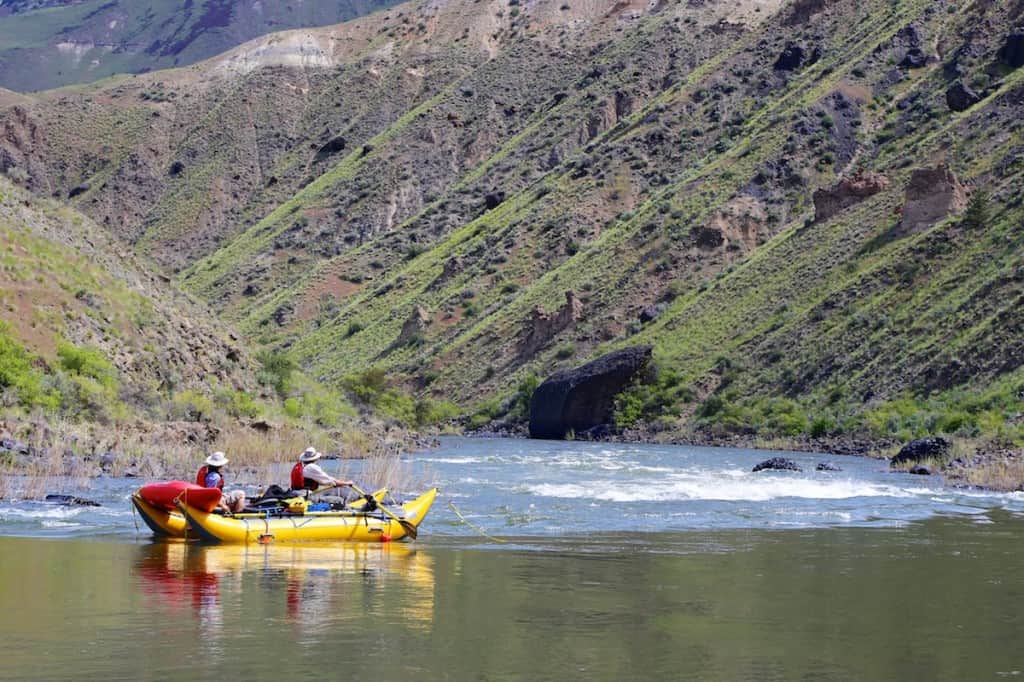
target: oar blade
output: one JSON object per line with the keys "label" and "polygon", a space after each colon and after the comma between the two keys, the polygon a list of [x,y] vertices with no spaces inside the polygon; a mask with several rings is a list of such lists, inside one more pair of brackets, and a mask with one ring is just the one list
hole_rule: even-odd
{"label": "oar blade", "polygon": [[399,519],[400,524],[406,532],[407,535],[413,539],[416,539],[418,532],[416,526],[409,522],[405,520]]}

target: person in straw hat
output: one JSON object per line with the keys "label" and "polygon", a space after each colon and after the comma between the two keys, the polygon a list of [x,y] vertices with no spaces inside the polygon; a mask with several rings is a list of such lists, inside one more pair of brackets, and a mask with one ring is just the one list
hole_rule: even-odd
{"label": "person in straw hat", "polygon": [[217,451],[208,456],[196,476],[196,484],[208,488],[219,488],[222,493],[218,508],[225,511],[234,512],[241,512],[246,505],[246,499],[244,491],[240,490],[224,491],[225,480],[221,470],[229,461],[223,452]]}
{"label": "person in straw hat", "polygon": [[314,492],[331,488],[352,486],[353,481],[337,479],[329,475],[316,463],[323,455],[313,447],[309,447],[299,456],[298,461],[292,470],[290,484],[293,490],[309,490]]}

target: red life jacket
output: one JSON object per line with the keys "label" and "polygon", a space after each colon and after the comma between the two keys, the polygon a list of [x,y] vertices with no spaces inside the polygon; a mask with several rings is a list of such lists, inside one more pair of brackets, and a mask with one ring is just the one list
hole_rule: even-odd
{"label": "red life jacket", "polygon": [[[198,470],[196,477],[195,484],[204,487],[207,474],[209,473],[208,466],[204,465]],[[217,487],[218,489],[223,490],[224,484],[223,474],[218,482]]]}
{"label": "red life jacket", "polygon": [[303,471],[304,467],[302,462],[296,463],[291,471],[290,484],[292,490],[301,490],[305,487],[304,483]]}

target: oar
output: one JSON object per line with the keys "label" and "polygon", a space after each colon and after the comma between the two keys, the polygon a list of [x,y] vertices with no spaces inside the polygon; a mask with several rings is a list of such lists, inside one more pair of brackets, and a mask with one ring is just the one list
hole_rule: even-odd
{"label": "oar", "polygon": [[[384,506],[379,504],[378,508],[385,514],[392,519],[398,522],[406,532],[409,537],[416,539],[417,535],[417,531],[416,526],[406,520],[399,517]],[[349,486],[358,493],[369,499],[369,495],[354,483]]]}

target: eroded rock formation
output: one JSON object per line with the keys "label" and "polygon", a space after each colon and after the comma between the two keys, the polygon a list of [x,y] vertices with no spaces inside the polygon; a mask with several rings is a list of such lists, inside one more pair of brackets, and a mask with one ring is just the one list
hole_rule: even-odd
{"label": "eroded rock formation", "polygon": [[571,291],[566,291],[565,295],[566,301],[555,313],[549,313],[538,307],[533,310],[525,331],[518,345],[518,354],[522,357],[529,357],[542,347],[556,335],[578,321],[583,315],[583,302]]}
{"label": "eroded rock formation", "polygon": [[401,331],[395,343],[398,346],[408,343],[414,339],[422,337],[429,327],[431,322],[431,317],[428,311],[420,305],[416,305],[409,317],[404,323]]}
{"label": "eroded rock formation", "polygon": [[904,233],[917,232],[963,210],[968,202],[967,191],[953,172],[946,164],[941,163],[935,167],[918,169],[914,171],[907,189],[899,230]]}
{"label": "eroded rock formation", "polygon": [[816,190],[813,196],[815,208],[815,221],[819,222],[827,220],[842,211],[884,190],[889,185],[886,177],[876,173],[861,171],[851,177],[842,179],[833,186]]}

